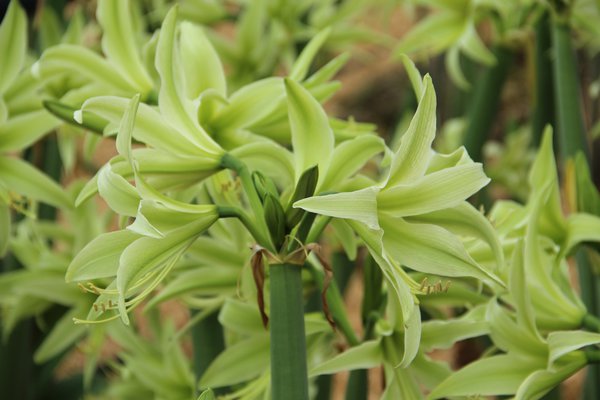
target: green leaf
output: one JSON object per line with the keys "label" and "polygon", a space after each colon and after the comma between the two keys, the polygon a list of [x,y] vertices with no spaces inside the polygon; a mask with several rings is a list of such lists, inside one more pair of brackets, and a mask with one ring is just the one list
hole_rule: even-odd
{"label": "green leaf", "polygon": [[334,145],[334,137],[327,116],[319,103],[311,96],[309,92],[296,82],[289,79],[284,79],[287,97],[289,118],[292,136],[292,144],[294,149],[296,172],[296,181],[304,171],[315,165],[319,165],[319,175],[324,176],[329,164]]}
{"label": "green leaf", "polygon": [[413,183],[401,184],[393,186],[389,185],[377,195],[377,205],[379,212],[395,216],[408,216],[422,214],[457,206],[490,182],[484,172],[481,164],[473,163],[444,169],[424,176]]}
{"label": "green leaf", "polygon": [[110,63],[116,65],[119,71],[136,87],[138,91],[144,94],[148,93],[153,87],[153,82],[143,66],[136,41],[136,33],[133,26],[132,19],[132,12],[129,1],[117,0],[102,0],[98,2],[96,17],[102,28],[103,33],[102,38],[102,48],[106,56]]}
{"label": "green leaf", "polygon": [[208,134],[199,124],[195,108],[191,101],[182,93],[183,83],[181,79],[182,73],[179,69],[179,65],[176,61],[176,29],[177,7],[173,7],[164,19],[158,40],[155,63],[161,79],[161,84],[159,94],[159,106],[161,113],[178,131],[198,148],[208,155],[219,156],[223,154],[223,150]]}
{"label": "green leaf", "polygon": [[300,82],[306,77],[310,66],[314,58],[319,50],[328,38],[331,32],[331,28],[326,28],[313,37],[310,41],[304,48],[294,63],[288,77],[289,79]]}
{"label": "green leaf", "polygon": [[594,184],[590,175],[590,171],[585,156],[581,151],[575,156],[575,169],[577,198],[577,211],[588,213],[598,216],[600,216],[600,194]]}
{"label": "green leaf", "polygon": [[431,144],[435,136],[436,126],[436,101],[434,88],[430,76],[426,75],[423,81],[424,89],[423,95],[419,102],[419,105],[407,130],[402,137],[400,145],[393,158],[386,186],[394,186],[401,183],[409,182],[416,178],[420,178],[425,172],[427,168],[431,152]]}
{"label": "green leaf", "polygon": [[38,110],[18,115],[9,119],[0,125],[0,152],[9,152],[21,150],[29,146],[45,134],[54,129],[60,124],[60,121],[44,110]]}
{"label": "green leaf", "polygon": [[27,17],[18,0],[12,0],[8,6],[4,17],[0,26],[0,51],[3,61],[0,65],[0,95],[4,93],[8,87],[12,84],[23,66],[25,59],[27,48]]}
{"label": "green leaf", "polygon": [[384,232],[383,240],[384,246],[391,256],[402,264],[421,272],[451,277],[470,276],[488,282],[493,281],[501,286],[505,286],[500,279],[473,260],[457,237],[439,226],[427,224],[415,224],[407,222],[401,218],[381,218],[380,223]]}
{"label": "green leaf", "polygon": [[318,214],[358,221],[364,224],[371,229],[379,229],[379,222],[377,214],[377,204],[376,197],[379,189],[375,187],[369,187],[364,189],[352,192],[344,192],[335,194],[311,197],[298,201],[293,204],[293,208],[301,208],[307,211]]}
{"label": "green leaf", "polygon": [[257,335],[241,341],[233,345],[226,348],[215,360],[209,367],[201,378],[199,383],[200,387],[220,387],[233,385],[247,381],[260,375],[269,366],[269,339],[268,335]]}
{"label": "green leaf", "polygon": [[[80,307],[72,309],[66,313],[61,318],[55,325],[49,334],[45,336],[44,340],[34,353],[34,361],[39,364],[44,363],[73,345],[86,333],[88,327],[84,325],[73,325],[73,318],[81,314],[84,309]],[[88,305],[84,306],[87,310]]]}
{"label": "green leaf", "polygon": [[10,189],[10,190],[35,200],[56,206],[68,209],[73,207],[73,201],[67,193],[55,182],[27,163],[19,159],[8,157],[0,156],[0,185]]}
{"label": "green leaf", "polygon": [[309,373],[311,377],[319,375],[334,374],[338,372],[345,371],[374,368],[380,366],[384,360],[384,356],[381,345],[380,340],[373,340],[362,343],[357,346],[350,348],[338,355],[314,367]]}
{"label": "green leaf", "polygon": [[227,86],[226,79],[221,61],[217,53],[211,43],[206,36],[202,28],[189,22],[182,22],[180,26],[181,36],[180,41],[181,57],[181,61],[186,82],[186,93],[188,98],[194,99],[208,89],[214,89],[220,96],[227,96]]}
{"label": "green leaf", "polygon": [[120,230],[99,235],[89,243],[78,253],[70,264],[66,272],[65,278],[67,282],[92,280],[95,279],[116,276],[121,252],[141,236],[128,230]]}
{"label": "green leaf", "polygon": [[355,174],[372,158],[376,155],[385,151],[385,145],[382,139],[374,135],[362,135],[342,143],[335,148],[331,156],[331,162],[327,170],[326,176],[322,179],[317,189],[316,193],[330,190],[334,190],[342,184],[347,179]]}
{"label": "green leaf", "polygon": [[533,372],[544,367],[539,360],[509,354],[489,357],[475,361],[453,374],[429,393],[428,399],[436,399],[455,396],[477,396],[510,395],[514,394],[525,379]]}

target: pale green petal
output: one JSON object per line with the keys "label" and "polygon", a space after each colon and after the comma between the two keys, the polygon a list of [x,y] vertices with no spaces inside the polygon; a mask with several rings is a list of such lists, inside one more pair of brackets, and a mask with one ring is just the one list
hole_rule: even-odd
{"label": "pale green petal", "polygon": [[411,293],[410,283],[416,284],[416,282],[411,282],[410,278],[402,268],[391,260],[385,252],[382,241],[383,233],[382,229],[374,230],[368,228],[362,223],[349,220],[349,224],[364,242],[371,255],[381,269],[383,274],[386,279],[386,283],[393,291],[396,296],[402,312],[402,321],[409,320],[414,309],[413,306],[416,302],[416,297]]}
{"label": "pale green petal", "polygon": [[265,173],[270,177],[282,183],[285,188],[293,184],[295,176],[293,154],[284,147],[273,142],[267,141],[260,142],[250,143],[236,148],[231,151],[231,154],[248,165],[251,170],[257,170]]}
{"label": "pale green petal", "polygon": [[494,65],[496,63],[496,59],[494,55],[485,45],[482,41],[477,32],[474,25],[471,22],[466,28],[460,39],[459,44],[461,50],[471,59],[488,66]]}
{"label": "pale green petal", "polygon": [[335,190],[339,184],[355,174],[374,156],[385,151],[385,145],[382,139],[374,135],[362,135],[342,143],[335,148],[331,157],[331,162],[328,168],[326,176],[322,180],[317,188],[316,193],[331,190]]}
{"label": "pale green petal", "polygon": [[4,17],[0,26],[0,53],[2,56],[2,62],[0,62],[0,95],[3,94],[12,83],[22,68],[24,63],[27,49],[27,17],[18,0],[12,0],[8,6]]}
{"label": "pale green petal", "polygon": [[329,164],[334,145],[334,137],[326,114],[321,105],[298,83],[289,79],[285,79],[285,84],[288,106],[288,110],[295,158],[296,174],[296,181],[304,171],[316,165],[319,165],[319,175],[324,176]]}
{"label": "pale green petal", "polygon": [[421,336],[421,348],[426,351],[434,349],[446,349],[452,347],[456,342],[467,339],[485,335],[490,331],[485,317],[486,309],[486,305],[480,305],[459,318],[446,320],[435,320],[423,322]]}
{"label": "pale green petal", "polygon": [[8,152],[21,150],[29,146],[36,141],[42,136],[59,126],[61,121],[56,118],[45,110],[38,110],[29,113],[17,115],[0,125],[0,152]]}
{"label": "pale green petal", "polygon": [[218,219],[218,214],[215,207],[213,212],[198,216],[195,221],[171,232],[162,239],[147,237],[139,238],[125,249],[121,255],[116,280],[119,293],[119,307],[123,321],[128,321],[124,308],[125,298],[130,287],[147,273],[153,270],[168,261],[176,259],[192,242]]}
{"label": "pale green petal", "polygon": [[222,96],[227,96],[227,88],[226,79],[221,61],[217,53],[211,43],[206,36],[202,28],[189,22],[182,22],[180,26],[181,36],[180,40],[181,56],[184,74],[186,80],[185,89],[188,98],[195,99],[207,89],[212,89]]}
{"label": "pale green petal", "polygon": [[[48,335],[46,335],[41,345],[36,350],[34,354],[34,361],[39,364],[49,361],[53,357],[58,355],[72,346],[86,334],[88,327],[84,325],[73,325],[73,318],[81,315],[85,311],[81,306],[67,311],[56,323]],[[84,308],[87,309],[88,305]]]}
{"label": "pale green petal", "polygon": [[307,89],[311,89],[317,86],[325,83],[335,76],[335,75],[348,61],[350,57],[350,53],[346,52],[339,55],[330,61],[307,79],[303,83]]}
{"label": "pale green petal", "polygon": [[226,348],[211,364],[202,376],[198,386],[203,388],[208,387],[214,388],[238,384],[254,378],[261,374],[269,366],[269,339],[268,335],[255,335]]}
{"label": "pale green petal", "polygon": [[[206,297],[229,296],[233,297],[236,293],[240,272],[238,268],[224,268],[220,265],[212,265],[210,266],[197,268],[180,274],[174,279],[165,285],[148,303],[146,307],[152,307],[158,304],[173,298],[181,298],[181,296],[190,295]],[[260,332],[265,331],[257,308],[254,304],[250,306],[256,313],[256,318]],[[252,315],[245,309],[243,313],[239,313],[240,317],[247,318]],[[221,310],[221,315],[224,313],[227,306],[227,301]],[[220,322],[225,326],[224,322]]]}
{"label": "pale green petal", "polygon": [[96,16],[102,28],[103,33],[102,38],[102,48],[108,60],[136,87],[139,92],[145,94],[151,90],[153,86],[153,82],[143,66],[136,41],[136,32],[134,31],[130,1],[126,0],[100,0],[98,3]]}
{"label": "pale green petal", "polygon": [[312,62],[317,53],[328,38],[331,32],[331,28],[326,28],[313,37],[310,41],[304,48],[294,63],[288,76],[288,78],[299,82],[304,80]]}
{"label": "pale green petal", "polygon": [[436,100],[434,88],[430,77],[426,75],[423,81],[424,85],[424,92],[416,112],[407,130],[402,137],[400,145],[393,158],[387,183],[387,186],[393,186],[402,183],[409,182],[416,178],[420,178],[426,170],[431,156],[431,145],[435,136],[436,128]]}
{"label": "pale green petal", "polygon": [[375,187],[369,187],[358,191],[350,192],[344,192],[335,194],[309,197],[298,201],[293,204],[293,208],[300,208],[313,213],[358,221],[365,224],[372,229],[379,229],[379,223],[377,213],[377,206],[376,197],[379,189]]}
{"label": "pale green petal", "polygon": [[349,260],[355,260],[357,255],[357,249],[358,247],[356,238],[354,232],[347,222],[342,219],[332,219],[330,224],[336,237],[340,242]]}
{"label": "pale green petal", "polygon": [[425,176],[413,183],[401,184],[393,186],[389,185],[377,195],[377,206],[379,211],[394,216],[409,216],[427,213],[446,208],[455,207],[485,186],[490,180],[483,171],[482,164],[475,163],[445,169]]}
{"label": "pale green petal", "polygon": [[527,286],[527,278],[523,252],[524,250],[523,242],[519,241],[514,251],[510,271],[510,285],[509,283],[510,294],[513,300],[516,311],[517,321],[519,325],[541,341],[541,337],[537,328],[535,321],[535,315],[530,298],[530,295]]}
{"label": "pale green petal", "polygon": [[99,172],[97,181],[98,187],[98,191],[102,197],[107,203],[111,209],[121,215],[128,216],[134,216],[136,215],[140,199],[140,196],[133,185],[132,185],[120,175],[113,172],[110,164],[106,164]]}
{"label": "pale green petal", "polygon": [[587,364],[584,356],[581,353],[579,356],[567,364],[554,370],[540,370],[535,372],[528,376],[520,386],[515,396],[515,400],[536,400],[540,399],[553,388],[581,369]]}
{"label": "pale green petal", "polygon": [[272,116],[274,111],[285,100],[285,91],[282,78],[272,77],[257,81],[243,87],[231,95],[229,99],[229,104],[221,110],[209,124],[215,132],[221,132],[248,127],[266,117]]}
{"label": "pale green petal", "polygon": [[404,342],[402,358],[399,364],[394,366],[397,368],[408,368],[414,359],[420,347],[422,327],[421,320],[421,315],[419,307],[416,303],[413,310],[408,319],[404,321]]}
{"label": "pale green petal", "polygon": [[[126,228],[142,235],[160,238],[173,231],[196,220],[206,214],[215,214],[215,205],[197,205],[184,203],[180,204],[173,201],[169,203],[165,204],[152,200],[143,199],[140,203],[134,223]],[[171,207],[174,203],[176,207]]]}
{"label": "pale green petal", "polygon": [[198,123],[196,110],[191,101],[185,97],[182,78],[182,71],[178,69],[181,65],[177,62],[178,56],[176,49],[176,30],[177,8],[173,6],[163,22],[158,41],[156,53],[156,68],[159,73],[161,80],[159,96],[159,105],[161,113],[177,130],[197,147],[201,149],[207,154],[219,156],[224,152],[220,147],[204,130]]}
{"label": "pale green petal", "polygon": [[138,94],[131,99],[119,126],[116,141],[116,146],[118,153],[124,157],[127,161],[132,162],[132,147],[131,142],[135,124],[135,118],[139,107],[140,95]]}
{"label": "pale green petal", "polygon": [[121,254],[125,248],[139,238],[139,235],[127,230],[121,230],[102,234],[94,239],[89,243],[78,253],[70,264],[66,272],[65,278],[67,282],[80,281],[86,281],[101,278],[116,276],[117,271]]}
{"label": "pale green petal", "polygon": [[498,235],[496,231],[488,219],[478,210],[469,203],[465,201],[454,207],[406,218],[407,222],[412,222],[429,223],[441,226],[457,234],[475,237],[485,241],[493,252],[495,259],[497,270],[502,270],[504,266],[504,253]]}
{"label": "pale green petal", "polygon": [[445,66],[448,74],[452,81],[456,86],[464,91],[470,90],[471,85],[463,73],[461,65],[460,52],[458,47],[452,46],[446,54],[445,59]]}
{"label": "pale green petal", "polygon": [[504,287],[501,280],[478,264],[471,258],[458,238],[446,230],[436,225],[408,223],[401,218],[386,218],[379,221],[384,232],[383,241],[385,249],[389,252],[390,256],[402,264],[418,271],[430,274],[453,277],[469,276],[486,281],[492,281]]}
{"label": "pale green petal", "polygon": [[405,69],[412,86],[414,92],[417,99],[421,99],[423,95],[424,89],[423,79],[419,71],[412,60],[405,54],[400,54],[400,57]]}
{"label": "pale green petal", "polygon": [[0,156],[0,186],[4,186],[10,190],[35,200],[56,206],[69,209],[73,207],[73,201],[67,193],[57,183],[29,164],[19,159],[4,156]]}
{"label": "pale green petal", "polygon": [[5,123],[8,118],[8,109],[6,104],[1,95],[0,97],[0,127],[2,127]]}
{"label": "pale green petal", "polygon": [[349,371],[359,369],[365,369],[374,368],[380,366],[383,361],[383,355],[380,340],[373,340],[362,343],[357,346],[350,348],[338,355],[318,365],[309,372],[310,376],[333,374],[343,371]]}
{"label": "pale green petal", "polygon": [[496,346],[506,352],[520,355],[528,357],[538,357],[545,365],[548,353],[548,348],[536,332],[529,331],[526,326],[520,325],[512,318],[507,309],[499,305],[497,301],[491,300],[488,304],[486,315],[490,330],[490,337]]}
{"label": "pale green petal", "polygon": [[567,220],[567,236],[565,244],[561,247],[561,255],[567,255],[578,244],[584,242],[600,242],[600,218],[590,214],[579,213],[570,215]]}
{"label": "pale green petal", "polygon": [[265,334],[265,329],[263,325],[258,307],[255,303],[248,303],[232,298],[227,298],[220,311],[218,319],[220,324],[227,329],[242,335],[261,334]]}
{"label": "pale green petal", "polygon": [[465,28],[465,20],[462,13],[445,12],[441,12],[430,15],[424,19],[415,27],[411,29],[402,39],[399,45],[395,50],[396,54],[403,53],[411,53],[415,52],[425,53],[429,55],[435,54],[448,48],[459,39]]}
{"label": "pale green petal", "polygon": [[557,331],[553,332],[550,332],[547,339],[550,352],[548,360],[548,368],[552,368],[556,360],[565,355],[571,352],[587,346],[600,344],[600,333],[581,331]]}
{"label": "pale green petal", "polygon": [[[133,131],[133,137],[138,140],[158,149],[174,154],[184,154],[188,155],[204,153],[192,141],[178,133],[174,128],[167,123],[157,110],[141,102],[135,116],[135,125]],[[119,124],[129,104],[130,100],[126,98],[110,96],[103,96],[89,99],[81,106],[81,111],[93,113],[113,123]]]}
{"label": "pale green petal", "polygon": [[437,399],[455,396],[473,396],[510,395],[514,394],[525,379],[533,372],[544,367],[538,360],[521,357],[514,355],[500,355],[481,359],[471,363],[453,374],[439,385],[429,394],[428,399]]}
{"label": "pale green petal", "polygon": [[542,231],[557,241],[561,241],[566,231],[565,221],[563,217],[558,184],[557,169],[554,154],[552,140],[552,130],[549,125],[545,131],[535,160],[531,168],[528,179],[529,184],[532,192],[530,198],[531,200],[535,198],[536,193],[540,193],[550,186],[550,193],[545,201],[545,204],[540,215],[540,222]]}
{"label": "pale green petal", "polygon": [[113,91],[120,93],[136,93],[137,89],[126,79],[121,75],[115,71],[114,67],[105,59],[93,51],[81,46],[61,44],[50,48],[43,53],[41,58],[32,68],[33,74],[45,80],[49,80],[57,76],[65,74],[76,74],[87,78],[110,86]]}

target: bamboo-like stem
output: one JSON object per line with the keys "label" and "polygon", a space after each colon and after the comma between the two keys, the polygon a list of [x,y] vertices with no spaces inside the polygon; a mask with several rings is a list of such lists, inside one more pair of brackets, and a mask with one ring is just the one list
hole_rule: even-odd
{"label": "bamboo-like stem", "polygon": [[287,264],[270,265],[270,317],[271,383],[271,395],[273,399],[308,400],[308,383],[303,298],[301,272],[301,267],[297,265]]}
{"label": "bamboo-like stem", "polygon": [[[555,100],[558,136],[562,165],[564,166],[568,159],[573,159],[578,152],[582,152],[587,160],[589,167],[590,154],[585,135],[585,131],[579,78],[575,54],[572,44],[569,27],[566,22],[556,17],[552,24],[552,40],[554,55],[553,70],[554,74]],[[599,311],[597,302],[599,293],[598,280],[592,269],[584,250],[580,249],[576,254],[582,299],[589,313],[597,317]],[[600,397],[600,366],[594,364],[590,366],[584,387],[584,399],[596,399]]]}
{"label": "bamboo-like stem", "polygon": [[[223,329],[218,319],[219,310],[216,310],[202,319],[199,323],[195,324],[191,329],[191,334],[193,346],[193,359],[194,371],[196,378],[198,382],[202,376],[212,362],[225,348]],[[201,313],[204,311],[196,311],[195,314]]]}
{"label": "bamboo-like stem", "polygon": [[481,161],[482,157],[482,148],[488,137],[492,127],[501,97],[501,93],[514,57],[513,51],[502,45],[497,45],[494,49],[494,54],[497,60],[496,64],[485,70],[475,86],[473,96],[470,103],[469,112],[467,118],[468,124],[463,143],[472,159],[476,161]]}
{"label": "bamboo-like stem", "polygon": [[534,108],[532,118],[532,133],[533,139],[532,144],[537,147],[541,141],[542,135],[546,125],[554,125],[554,100],[553,77],[551,52],[552,44],[550,26],[550,19],[547,12],[540,17],[535,26],[535,91]]}

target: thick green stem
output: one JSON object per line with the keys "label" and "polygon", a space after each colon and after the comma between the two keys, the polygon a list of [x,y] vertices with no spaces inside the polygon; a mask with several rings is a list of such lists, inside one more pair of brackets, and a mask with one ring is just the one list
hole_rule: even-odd
{"label": "thick green stem", "polygon": [[196,380],[198,382],[208,367],[214,360],[225,348],[223,329],[218,319],[219,310],[217,310],[204,318],[192,327],[191,332],[193,347],[193,361]]}
{"label": "thick green stem", "polygon": [[[565,21],[555,18],[552,25],[552,37],[554,56],[553,70],[554,72],[555,100],[558,134],[562,165],[564,166],[569,159],[574,159],[577,153],[581,152],[585,155],[589,167],[590,154],[585,135],[579,77],[574,49],[572,46],[570,29]],[[576,254],[582,299],[589,313],[597,317],[599,310],[597,303],[599,293],[598,280],[593,271],[584,250],[580,249]],[[593,365],[589,368],[584,389],[584,399],[600,399],[600,369],[598,365]]]}
{"label": "thick green stem", "polygon": [[548,13],[544,13],[536,23],[535,30],[535,98],[534,109],[532,117],[532,123],[533,145],[537,147],[541,140],[544,129],[547,124],[554,125],[554,98],[553,79],[551,51],[552,46],[550,26],[550,21]]}
{"label": "thick green stem", "polygon": [[271,339],[270,343],[271,355],[271,394],[273,399],[308,400],[308,383],[306,353],[306,347],[301,270],[300,266],[289,264],[270,265],[270,329]]}
{"label": "thick green stem", "polygon": [[583,319],[582,322],[582,327],[588,330],[600,333],[600,319],[599,319],[593,315],[589,314],[586,314]]}
{"label": "thick green stem", "polygon": [[568,25],[555,19],[552,28],[552,36],[554,56],[553,70],[554,74],[554,82],[556,93],[555,102],[557,117],[557,126],[560,151],[563,160],[574,157],[578,151],[582,151],[589,162],[589,149],[586,141],[582,110],[582,103],[580,86],[576,60]]}
{"label": "thick green stem", "polygon": [[512,51],[506,47],[499,45],[493,50],[498,63],[484,71],[477,84],[474,89],[467,118],[468,124],[464,139],[464,145],[472,159],[476,161],[481,161],[482,157],[482,148],[490,133],[496,114],[501,97],[501,93],[513,60],[514,55]]}

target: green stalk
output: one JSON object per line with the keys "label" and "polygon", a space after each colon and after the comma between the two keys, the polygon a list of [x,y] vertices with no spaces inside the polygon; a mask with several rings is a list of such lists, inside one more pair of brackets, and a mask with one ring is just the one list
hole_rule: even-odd
{"label": "green stalk", "polygon": [[[256,224],[257,230],[261,232],[260,236],[264,239],[264,243],[260,243],[271,251],[275,251],[274,246],[270,238],[264,216],[264,211],[262,203],[254,185],[254,181],[248,168],[244,163],[226,152],[221,159],[221,166],[232,170],[236,172],[241,180],[242,186],[247,197],[251,208],[254,214],[253,222]],[[258,241],[260,239],[255,237]]]}
{"label": "green stalk", "polygon": [[[193,359],[194,371],[196,378],[198,382],[209,366],[214,360],[225,348],[223,329],[218,319],[219,310],[217,310],[205,317],[191,328],[191,332],[193,348]],[[194,311],[194,316],[205,311]],[[217,390],[215,392],[219,394],[222,393]]]}
{"label": "green stalk", "polygon": [[567,24],[561,21],[554,20],[552,28],[552,37],[554,53],[554,61],[553,66],[555,91],[556,89],[555,105],[557,113],[557,126],[561,155],[564,162],[568,158],[574,158],[578,151],[582,151],[589,162],[590,156],[588,147],[585,137],[585,129],[583,119],[581,92],[579,84],[579,77],[574,50],[571,41],[570,30]]}
{"label": "green stalk", "polygon": [[474,88],[473,96],[470,103],[469,112],[467,116],[468,124],[463,143],[469,154],[474,161],[481,161],[482,157],[482,148],[488,137],[495,119],[496,114],[501,97],[501,93],[514,57],[513,51],[502,45],[497,45],[493,51],[497,61],[496,64],[486,69]]}
{"label": "green stalk", "polygon": [[301,272],[301,266],[289,264],[276,264],[270,266],[270,321],[271,379],[271,395],[273,399],[308,400],[308,378],[307,369],[303,298]]}
{"label": "green stalk", "polygon": [[535,100],[532,118],[532,125],[533,145],[538,146],[541,140],[544,129],[547,124],[554,125],[554,100],[553,77],[551,52],[552,46],[549,15],[546,11],[540,18],[535,26]]}
{"label": "green stalk", "polygon": [[[581,97],[575,53],[572,45],[569,27],[565,21],[557,17],[553,20],[552,29],[552,38],[554,54],[553,72],[556,94],[555,101],[558,135],[562,165],[566,165],[567,161],[574,158],[578,152],[582,152],[587,160],[589,165],[590,155],[586,140]],[[593,271],[584,250],[580,249],[576,254],[582,299],[589,313],[597,317],[599,311],[597,301],[599,293],[598,280]],[[595,364],[590,366],[584,387],[584,399],[600,399],[600,367]]]}

